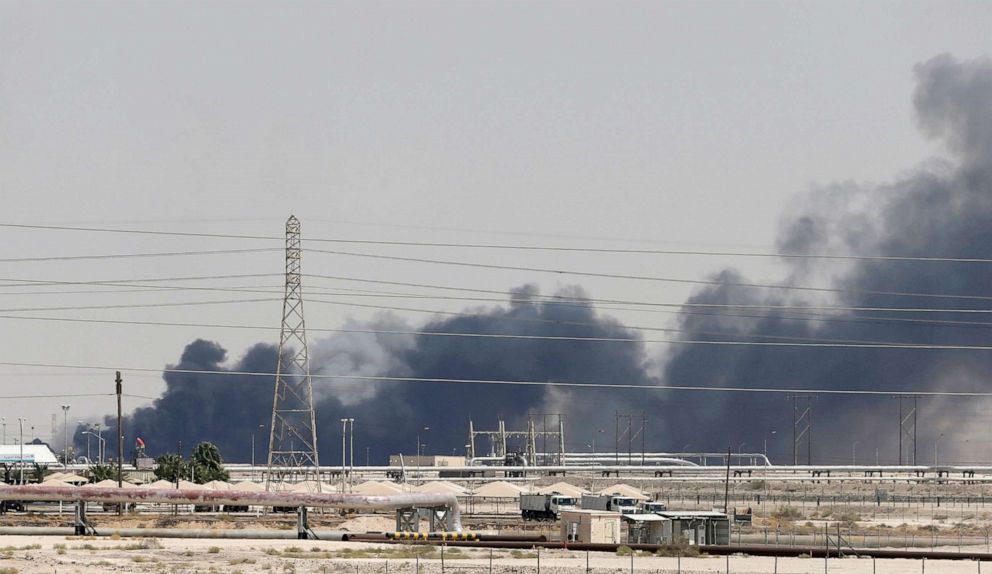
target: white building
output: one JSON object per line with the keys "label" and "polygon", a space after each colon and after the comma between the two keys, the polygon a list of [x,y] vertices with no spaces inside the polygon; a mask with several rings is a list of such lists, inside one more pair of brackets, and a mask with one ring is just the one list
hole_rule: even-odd
{"label": "white building", "polygon": [[[15,444],[13,445],[0,445],[0,464],[15,465],[21,462],[28,465],[33,464],[49,465],[60,464],[56,456],[47,445],[31,444],[19,445]],[[23,451],[23,459],[20,458]]]}

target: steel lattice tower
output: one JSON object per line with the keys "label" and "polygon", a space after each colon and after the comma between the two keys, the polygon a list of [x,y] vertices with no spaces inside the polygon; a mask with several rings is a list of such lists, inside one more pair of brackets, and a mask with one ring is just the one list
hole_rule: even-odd
{"label": "steel lattice tower", "polygon": [[311,473],[316,490],[320,492],[320,478],[315,416],[305,326],[301,280],[301,250],[300,221],[292,215],[286,223],[286,267],[284,304],[278,355],[270,436],[266,488],[271,489],[273,478],[281,482],[289,475],[298,475],[305,481]]}

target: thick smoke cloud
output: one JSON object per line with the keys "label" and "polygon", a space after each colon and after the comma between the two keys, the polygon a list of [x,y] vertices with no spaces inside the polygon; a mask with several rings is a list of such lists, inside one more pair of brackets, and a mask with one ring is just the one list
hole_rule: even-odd
{"label": "thick smoke cloud", "polygon": [[[356,418],[356,463],[363,463],[367,446],[373,462],[383,462],[387,453],[415,451],[418,433],[430,452],[463,452],[469,416],[481,427],[493,428],[499,416],[520,428],[529,412],[566,412],[570,449],[583,450],[594,439],[611,444],[615,409],[649,413],[648,448],[672,450],[761,450],[765,439],[776,462],[791,460],[792,406],[784,395],[698,394],[633,390],[597,391],[541,387],[357,381],[317,381],[319,439],[325,465],[340,462],[340,417]],[[944,143],[952,159],[928,162],[882,186],[866,187],[844,182],[814,190],[786,211],[777,245],[781,253],[843,253],[992,258],[992,60],[963,61],[941,55],[916,67],[915,111],[923,133]],[[314,343],[311,352],[314,373],[435,378],[658,384],[647,372],[652,360],[640,343],[560,341],[358,333],[345,333]],[[838,349],[698,345],[670,347],[662,358],[661,384],[739,387],[987,390],[992,354],[970,351]],[[746,304],[829,304],[845,307],[988,308],[982,300],[897,296],[893,292],[989,295],[992,267],[984,264],[860,260],[846,262],[783,258],[788,272],[778,287],[827,285],[838,292],[738,287],[749,279],[732,268],[714,274],[720,284],[696,291],[687,303]],[[150,407],[138,410],[125,421],[128,437],[145,437],[153,454],[174,449],[176,442],[215,441],[229,459],[248,460],[251,431],[269,423],[273,382],[251,377],[166,373],[167,391]],[[768,340],[768,336],[829,341],[872,341],[989,345],[990,326],[913,322],[918,315],[887,313],[869,318],[854,312],[708,310],[685,306],[677,321],[689,339]],[[478,309],[415,328],[388,313],[355,329],[434,332],[629,338],[637,335],[589,305],[533,303],[536,287],[524,286],[505,305]],[[883,463],[897,459],[898,403],[890,398],[820,396],[814,403],[814,462],[849,462],[854,440],[862,462],[873,459],[876,447]],[[933,440],[944,432],[941,451],[961,459],[989,458],[982,403],[930,398],[920,401],[919,461],[928,461]],[[271,345],[258,344],[230,365],[218,344],[198,340],[187,346],[177,366],[188,369],[274,371],[276,352]],[[930,312],[927,321],[988,321],[982,316]],[[583,298],[582,290],[574,286],[557,294],[565,298]],[[260,461],[268,435],[258,433]]]}
{"label": "thick smoke cloud", "polygon": [[[529,412],[566,412],[571,447],[591,438],[588,429],[612,428],[614,408],[631,406],[621,395],[599,391],[578,393],[538,387],[315,379],[319,439],[324,464],[340,463],[340,417],[355,417],[356,463],[364,463],[366,446],[373,462],[382,462],[389,453],[416,451],[417,435],[430,453],[463,453],[470,416],[481,427],[494,428],[500,416],[512,427],[523,428]],[[315,342],[311,354],[311,371],[318,374],[432,378],[601,382],[652,384],[644,369],[645,351],[639,342],[611,343],[348,332]],[[166,373],[167,390],[151,407],[139,409],[124,422],[128,437],[142,436],[152,454],[175,450],[179,439],[187,446],[201,440],[213,440],[230,460],[250,460],[250,435],[261,424],[268,428],[272,398],[272,380],[250,376]],[[536,302],[537,288],[529,285],[514,292],[506,306],[479,309],[451,318],[437,319],[421,327],[421,332],[630,338],[636,335],[581,301],[585,296],[579,287],[560,290],[557,295],[568,302]],[[277,350],[271,345],[258,344],[228,367],[224,350],[216,343],[199,340],[187,346],[176,369],[273,372]],[[417,331],[395,316],[384,314],[369,324],[348,323],[349,330]],[[267,430],[256,433],[258,460],[263,460],[267,445]],[[535,416],[540,429],[544,419]]]}
{"label": "thick smoke cloud", "polygon": [[[888,185],[864,188],[845,183],[814,191],[786,221],[778,244],[782,253],[843,253],[992,258],[992,60],[962,62],[942,55],[916,67],[918,86],[913,100],[922,132],[945,143],[956,163],[930,162]],[[675,349],[663,374],[668,385],[692,382],[725,386],[833,388],[987,390],[992,355],[976,351],[813,349],[696,347]],[[691,303],[831,303],[845,307],[988,308],[987,302],[963,299],[893,296],[886,291],[989,296],[992,268],[984,264],[916,262],[860,261],[842,267],[818,260],[788,260],[790,275],[783,285],[825,285],[825,281],[843,292],[813,297],[775,288],[761,291],[728,285],[743,280],[730,269],[716,276],[725,284],[698,291]],[[756,333],[843,340],[891,341],[942,344],[989,345],[989,326],[934,325],[899,321],[854,321],[856,313],[833,314],[820,320],[782,319],[786,313],[767,312],[746,321],[701,315],[682,314],[681,327],[693,331],[732,331],[743,337]],[[859,442],[863,461],[873,459],[875,447],[880,449],[880,461],[892,461],[898,457],[898,403],[891,399],[820,397],[814,405],[814,460],[843,462],[851,459],[854,440]],[[777,453],[791,455],[792,410],[786,397],[713,395],[703,408],[692,411],[692,421],[720,431],[725,441],[756,448],[776,429]],[[978,441],[977,408],[959,399],[922,399],[919,415],[919,462],[931,461],[931,443],[943,432],[942,452],[962,458],[988,458],[988,445]],[[926,320],[987,321],[982,315],[931,313]],[[672,421],[675,427],[689,427],[690,418],[677,415]],[[903,319],[922,315],[887,313],[885,317]]]}

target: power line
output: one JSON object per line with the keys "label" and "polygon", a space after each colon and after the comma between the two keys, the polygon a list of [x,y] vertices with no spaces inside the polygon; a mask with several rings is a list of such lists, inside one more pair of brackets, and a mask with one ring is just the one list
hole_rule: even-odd
{"label": "power line", "polygon": [[[358,333],[387,335],[431,336],[531,340],[647,343],[658,343],[696,345],[720,345],[786,347],[835,348],[942,350],[992,350],[992,346],[968,345],[948,345],[865,341],[739,333],[735,334],[654,327],[623,327],[629,330],[638,330],[668,332],[686,332],[691,334],[709,336],[731,336],[777,339],[782,341],[701,340],[679,339],[651,339],[612,337],[591,337],[481,333],[370,329],[340,329],[328,328],[310,329],[315,332]],[[85,319],[0,315],[0,319],[75,322],[130,325],[241,329],[250,330],[272,330],[272,327],[245,325],[115,320],[103,319]],[[511,320],[582,326],[600,326],[593,323],[588,323],[533,319],[505,318]],[[166,304],[126,305],[95,307],[83,307],[78,309],[175,306],[184,303],[168,303]],[[232,303],[275,300],[244,300],[199,302],[195,304]],[[310,301],[349,305],[345,303],[330,302],[310,299]],[[4,313],[12,311],[0,309]]]}
{"label": "power line", "polygon": [[[785,394],[834,395],[885,396],[904,394],[927,396],[971,398],[992,398],[992,391],[937,391],[898,389],[834,389],[812,388],[748,387],[727,387],[692,385],[641,385],[622,383],[583,383],[559,381],[506,380],[490,379],[444,378],[352,375],[312,374],[310,378],[324,380],[357,380],[380,382],[434,383],[554,387],[601,389],[623,389],[634,390]],[[0,362],[4,366],[75,369],[80,370],[98,370],[143,373],[147,372],[228,376],[275,377],[273,372],[209,370],[82,365],[18,362]]]}
{"label": "power line", "polygon": [[686,284],[696,284],[729,287],[739,287],[836,293],[854,293],[875,295],[978,300],[992,300],[991,296],[941,294],[909,292],[862,290],[819,287],[720,281],[714,280],[698,280],[678,278],[567,270],[522,266],[489,264],[470,262],[399,256],[317,249],[306,249],[305,252],[385,260],[421,263],[498,270],[521,271],[602,278],[634,280]]}
{"label": "power line", "polygon": [[132,308],[168,307],[185,306],[199,306],[219,304],[227,304],[252,303],[278,301],[278,299],[271,299],[248,299],[226,300],[183,302],[157,303],[131,304],[97,305],[85,306],[38,307],[34,308],[24,308],[0,309],[1,313],[22,312],[53,311],[62,311],[119,309]]}
{"label": "power line", "polygon": [[120,286],[117,284],[125,284],[129,285],[165,281],[191,281],[269,277],[282,276],[278,273],[253,273],[251,274],[235,274],[200,276],[161,277],[155,278],[131,279],[99,280],[82,281],[50,280],[7,278],[0,278],[0,281],[7,281],[7,284],[0,283],[0,287],[21,287],[25,285],[43,286],[48,285],[87,285],[96,286],[100,285],[113,286]]}
{"label": "power line", "polygon": [[[310,332],[333,333],[346,333],[384,335],[459,337],[491,339],[608,342],[633,343],[670,343],[671,339],[646,339],[638,337],[592,337],[568,336],[512,334],[453,332],[436,331],[337,328],[311,328]],[[270,326],[232,324],[171,322],[73,318],[8,315],[0,315],[0,319],[119,325],[237,329],[244,330],[271,331],[278,329]],[[899,345],[906,348],[914,348],[923,344],[915,343],[837,339],[744,333],[727,333],[660,327],[658,328],[642,328],[665,332],[680,332],[698,335],[724,337],[743,337],[789,341],[797,341]],[[582,325],[597,326],[593,322]],[[638,330],[638,327],[629,327],[630,330]]]}
{"label": "power line", "polygon": [[[674,303],[627,301],[622,304],[656,307],[719,308],[744,309],[781,310],[840,311],[918,313],[957,313],[992,314],[992,309],[927,308],[883,307],[859,307],[746,304],[722,303]],[[396,293],[338,293],[339,296],[358,297],[424,299],[483,302],[507,302],[502,298],[462,297]],[[541,299],[533,299],[528,296],[512,295],[514,301],[533,303],[555,306],[555,305],[589,307],[592,303],[610,301],[579,298],[572,299],[562,298],[557,300]],[[598,307],[603,309],[629,311],[651,311],[648,309],[640,309],[609,307]]]}
{"label": "power line", "polygon": [[[970,263],[992,263],[992,259],[971,257],[872,255],[798,253],[737,252],[731,251],[590,248],[584,247],[515,245],[480,243],[399,241],[334,238],[307,238],[308,242],[394,246],[399,246],[509,250],[628,254],[673,255],[746,257],[767,258],[800,258],[840,260],[903,261]],[[153,235],[168,236],[282,241],[283,237],[266,235],[206,233],[91,227],[0,223],[0,228],[9,228]]]}
{"label": "power line", "polygon": [[[312,298],[308,301],[320,303],[343,306],[426,313],[440,315],[459,316],[476,318],[480,315],[470,313],[406,307],[372,305],[316,299]],[[501,317],[497,316],[490,319],[500,320],[578,326],[601,326],[594,323],[545,319]],[[682,344],[731,344],[731,342],[669,340],[665,343]],[[632,326],[624,325],[624,329],[643,331],[664,331],[668,329],[656,327]],[[763,343],[749,342],[738,342],[742,345],[760,345]],[[809,346],[829,346],[825,345],[810,344]],[[795,346],[807,346],[807,345],[796,344]]]}
{"label": "power line", "polygon": [[[546,305],[588,307],[591,303],[623,304],[649,307],[757,309],[766,310],[843,311],[870,312],[992,314],[992,309],[935,308],[828,306],[717,303],[693,303],[679,302],[675,303],[604,299],[580,297],[571,298],[556,296],[533,295],[485,290],[478,290],[483,292],[506,294],[513,301],[539,303]],[[505,298],[462,297],[425,294],[372,291],[366,290],[358,293],[336,292],[337,296],[352,297],[426,299],[457,301],[488,302],[507,303]],[[143,284],[138,287],[151,290],[178,290],[255,293],[280,293],[273,287],[208,287]],[[599,309],[643,312],[652,310],[600,306]],[[126,284],[104,280],[97,283],[104,286],[126,286]],[[93,282],[50,282],[38,280],[37,283],[76,284],[93,284]],[[34,280],[0,278],[0,280],[30,282]],[[334,288],[338,291],[355,291],[346,289]],[[317,274],[317,278],[332,278]]]}
{"label": "power line", "polygon": [[0,396],[0,399],[8,399],[12,400],[21,399],[34,399],[57,398],[97,397],[108,396],[114,396],[114,393],[86,393],[84,394],[46,394],[24,395],[12,395]]}
{"label": "power line", "polygon": [[[613,310],[752,319],[771,319],[787,321],[803,321],[906,326],[931,326],[983,328],[992,327],[992,322],[900,318],[894,317],[842,318],[813,313],[794,315],[773,314],[763,315],[717,312],[657,309],[632,309],[598,306],[596,310]],[[82,294],[103,294],[167,291],[200,290],[235,292],[280,293],[277,286],[262,286],[258,288],[251,286],[211,287],[198,288],[181,286],[137,285],[138,289],[118,289],[62,291],[0,292],[0,295]],[[401,282],[318,275],[312,277],[345,281],[376,283],[472,292],[493,293],[515,297],[513,292]],[[517,300],[545,305],[588,307],[590,302],[607,302],[612,300],[589,298],[566,300],[556,296],[542,295],[530,295],[536,299]],[[135,281],[152,281],[155,279],[107,281],[68,281],[54,282],[35,280],[15,279],[30,284],[97,284],[108,287],[131,284]],[[450,313],[445,311],[376,305],[355,305],[360,307],[387,310],[407,310],[417,312],[441,314]],[[310,285],[308,291],[316,289],[341,295],[349,295],[335,292],[349,290]],[[402,293],[370,291],[388,295],[410,295]],[[344,302],[324,301],[329,304],[350,305]],[[708,334],[704,331],[687,329],[683,331]],[[633,304],[651,305],[656,303],[629,302]],[[186,278],[187,279],[210,279],[210,277]],[[468,313],[461,313],[462,316],[476,316]],[[830,340],[823,338],[809,338],[813,340]],[[800,305],[795,309],[804,309]],[[678,304],[670,305],[679,308]]]}
{"label": "power line", "polygon": [[[827,322],[834,322],[868,324],[884,324],[890,322],[899,325],[932,325],[982,327],[992,327],[992,322],[984,322],[881,317],[861,318],[845,318],[829,317],[823,314],[809,313],[797,315],[748,315],[725,313],[706,313],[682,310],[674,311],[661,310],[655,312],[688,315],[768,319]],[[378,280],[340,276],[333,276],[310,274],[305,276],[338,281],[369,283],[416,287],[467,292],[490,293],[514,297],[514,292],[441,285],[407,282]],[[532,295],[543,300],[556,298],[552,295]],[[610,301],[601,299],[590,298],[585,300],[593,302]]]}
{"label": "power line", "polygon": [[204,251],[189,251],[145,253],[102,254],[92,255],[58,256],[23,257],[19,258],[0,258],[0,263],[38,262],[57,261],[91,260],[129,258],[151,258],[185,256],[218,255],[224,255],[278,251],[278,248],[258,248],[256,249],[212,250]]}

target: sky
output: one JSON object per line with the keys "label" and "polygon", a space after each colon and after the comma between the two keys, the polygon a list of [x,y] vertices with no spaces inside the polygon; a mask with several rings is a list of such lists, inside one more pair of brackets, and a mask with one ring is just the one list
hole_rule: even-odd
{"label": "sky", "polygon": [[[538,245],[772,250],[785,212],[827,185],[882,183],[949,152],[920,133],[913,111],[914,65],[945,52],[967,60],[992,53],[992,7],[983,2],[667,2],[661,3],[525,2],[292,2],[0,2],[0,223],[279,236],[290,213],[301,218],[305,238],[480,242]],[[279,326],[282,256],[275,241],[0,228],[0,279],[77,282],[258,273],[269,277],[215,280],[208,284],[274,290],[258,302],[120,309],[34,311],[32,316]],[[277,340],[277,331],[110,325],[3,318],[0,362],[156,368],[177,362],[184,347],[197,336],[216,340],[236,359],[256,342]],[[756,280],[776,280],[785,271],[774,262],[712,257],[657,257],[356,246],[351,251],[614,273],[641,273],[701,279],[731,263]],[[307,273],[508,290],[530,281],[548,293],[577,281],[552,274],[467,269],[309,253],[302,263]],[[239,297],[213,292],[76,293],[93,287],[5,287],[0,308],[12,309],[215,301]],[[113,392],[112,374],[0,365],[0,396]],[[93,420],[115,409],[112,397],[0,399],[8,433],[19,416],[46,441],[60,404],[72,404],[69,419]],[[593,297],[684,301],[692,286],[583,278],[580,283]],[[334,328],[375,317],[376,309],[311,303],[306,309],[309,328]],[[12,258],[242,249],[271,251],[234,254],[69,261],[8,261]],[[134,372],[124,382],[129,393],[154,398],[165,387],[160,374]],[[625,323],[671,325],[672,317],[610,311]],[[456,311],[467,303],[431,301],[420,306]],[[315,288],[362,288],[361,284],[323,281]],[[125,411],[147,404],[150,399],[128,397]],[[416,325],[430,316],[400,312]]]}

